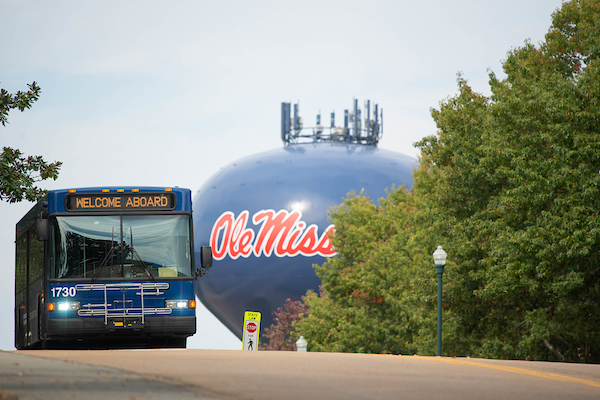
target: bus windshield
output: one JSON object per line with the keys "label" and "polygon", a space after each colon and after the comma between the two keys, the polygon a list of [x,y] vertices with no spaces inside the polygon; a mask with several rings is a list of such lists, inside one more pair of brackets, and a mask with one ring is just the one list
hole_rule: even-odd
{"label": "bus windshield", "polygon": [[52,225],[50,248],[50,277],[55,279],[72,278],[96,279],[101,278],[144,278],[153,280],[157,278],[192,277],[192,258],[190,231],[190,217],[186,215],[112,215],[110,216],[66,216],[56,217]]}

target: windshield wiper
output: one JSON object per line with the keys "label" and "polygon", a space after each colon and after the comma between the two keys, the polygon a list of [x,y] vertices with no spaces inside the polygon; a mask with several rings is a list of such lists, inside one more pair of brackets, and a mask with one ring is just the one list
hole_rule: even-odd
{"label": "windshield wiper", "polygon": [[130,246],[132,257],[134,261],[134,267],[135,265],[135,261],[138,261],[141,265],[144,271],[149,278],[154,282],[156,282],[155,278],[151,273],[145,262],[142,260],[138,253],[135,249],[133,245],[133,238],[132,229],[130,225]]}
{"label": "windshield wiper", "polygon": [[92,278],[90,283],[91,283],[95,282],[98,277],[99,277],[100,273],[103,269],[103,268],[107,267],[109,258],[111,261],[112,259],[113,254],[114,255],[116,248],[114,244],[115,243],[114,238],[114,228],[113,226],[111,237],[111,247],[109,251],[104,258],[98,269],[95,272]]}

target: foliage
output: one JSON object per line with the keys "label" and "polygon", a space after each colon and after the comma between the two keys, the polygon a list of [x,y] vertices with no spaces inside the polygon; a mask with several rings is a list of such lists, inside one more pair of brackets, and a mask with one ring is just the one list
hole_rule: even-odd
{"label": "foliage", "polygon": [[3,89],[0,89],[0,122],[2,126],[6,126],[9,111],[16,108],[23,112],[27,108],[31,108],[31,106],[40,96],[41,91],[37,83],[33,82],[34,83],[28,84],[29,90],[25,92],[19,90],[16,94],[11,94],[7,91]]}
{"label": "foliage", "polygon": [[5,200],[11,203],[18,202],[24,200],[33,201],[37,201],[46,191],[35,186],[35,182],[51,178],[55,180],[58,176],[58,171],[62,163],[58,162],[48,164],[39,156],[32,156],[24,157],[18,149],[4,147],[3,151],[0,155],[0,199]]}
{"label": "foliage", "polygon": [[[37,201],[46,191],[34,185],[37,182],[48,179],[57,179],[62,162],[47,163],[41,156],[31,156],[25,157],[20,150],[7,147],[3,147],[3,151],[0,155],[0,199],[12,203],[24,200]],[[4,127],[7,122],[7,117],[10,110],[15,108],[23,111],[31,106],[39,97],[41,90],[34,81],[29,87],[29,91],[25,92],[18,91],[14,96],[10,94],[4,89],[0,89],[0,121]]]}
{"label": "foliage", "polygon": [[278,307],[277,311],[273,312],[274,316],[273,323],[270,328],[265,329],[263,338],[269,341],[265,344],[261,343],[261,350],[271,350],[296,351],[295,341],[300,337],[295,335],[292,324],[309,315],[309,308],[307,304],[302,301],[293,301],[289,298],[285,300],[284,308]]}
{"label": "foliage", "polygon": [[583,0],[566,3],[554,16],[552,28],[539,48],[529,43],[510,52],[504,64],[505,79],[500,80],[490,72],[491,98],[473,93],[462,76],[458,78],[459,93],[431,112],[439,128],[439,138],[426,138],[417,145],[429,155],[443,178],[433,196],[444,219],[451,222],[444,231],[448,238],[450,253],[458,268],[449,273],[448,303],[456,318],[448,334],[452,353],[491,357],[600,362],[600,264],[598,257],[600,250],[600,176],[600,136],[598,131],[600,87],[600,65],[598,41],[600,37],[600,2]]}
{"label": "foliage", "polygon": [[390,190],[386,198],[380,200],[380,205],[374,205],[367,196],[352,194],[330,212],[330,220],[336,227],[336,233],[332,240],[338,255],[315,269],[323,284],[320,294],[309,292],[303,301],[310,307],[310,315],[295,324],[295,330],[298,335],[302,334],[308,341],[309,351],[332,351],[404,354],[418,352],[421,345],[429,345],[432,341],[416,340],[430,325],[427,316],[434,304],[434,294],[435,272],[428,261],[430,256],[416,240],[414,222],[418,212],[413,196],[403,187]]}

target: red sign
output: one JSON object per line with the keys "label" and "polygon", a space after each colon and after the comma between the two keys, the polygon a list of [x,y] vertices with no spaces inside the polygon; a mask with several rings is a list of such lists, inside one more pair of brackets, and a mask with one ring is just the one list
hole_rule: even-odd
{"label": "red sign", "polygon": [[239,256],[246,258],[253,254],[258,258],[262,254],[268,257],[273,254],[279,257],[293,257],[298,255],[309,256],[321,256],[330,257],[336,254],[329,239],[334,234],[334,225],[329,225],[322,234],[318,235],[318,227],[314,224],[307,226],[306,222],[301,220],[302,214],[298,211],[281,210],[277,212],[273,210],[262,210],[255,213],[251,219],[252,223],[260,227],[257,234],[254,229],[247,227],[250,218],[249,211],[245,210],[236,218],[232,212],[225,212],[217,219],[211,231],[210,242],[213,252],[213,257],[217,260],[222,260],[226,255],[236,260]]}
{"label": "red sign", "polygon": [[251,322],[249,322],[246,327],[247,331],[250,333],[254,333],[257,329],[257,325],[255,323]]}

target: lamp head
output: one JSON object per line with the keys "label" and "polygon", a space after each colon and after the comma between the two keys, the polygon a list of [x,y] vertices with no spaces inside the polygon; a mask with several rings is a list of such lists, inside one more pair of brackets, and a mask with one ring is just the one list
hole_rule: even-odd
{"label": "lamp head", "polygon": [[433,256],[434,262],[436,266],[441,266],[441,267],[445,266],[446,262],[447,254],[443,249],[441,245],[438,245],[437,249],[434,251]]}
{"label": "lamp head", "polygon": [[307,345],[308,343],[306,339],[302,336],[300,336],[300,337],[296,342],[296,347],[298,352],[306,352],[307,350]]}

